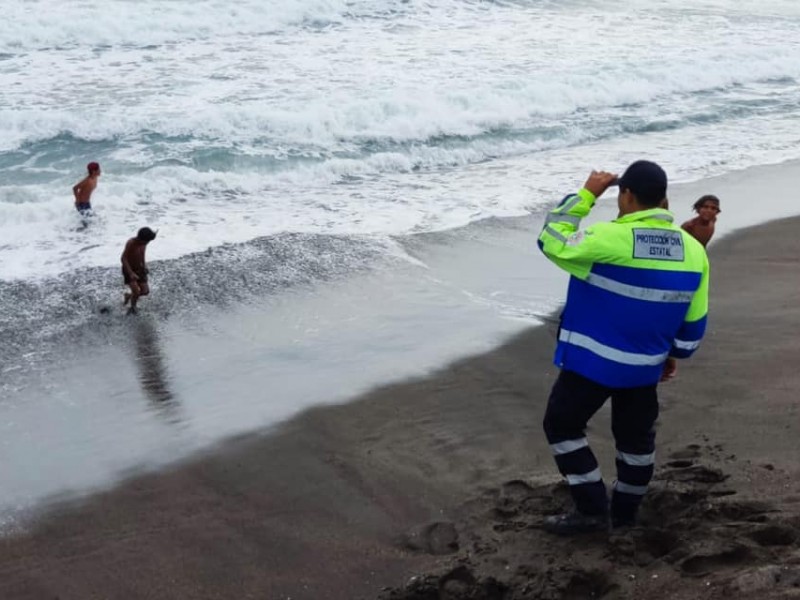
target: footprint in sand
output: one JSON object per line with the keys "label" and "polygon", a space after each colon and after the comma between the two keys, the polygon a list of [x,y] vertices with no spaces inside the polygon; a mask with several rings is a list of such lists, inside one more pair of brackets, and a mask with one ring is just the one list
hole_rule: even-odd
{"label": "footprint in sand", "polygon": [[703,576],[725,567],[729,567],[736,566],[749,561],[753,560],[753,553],[751,549],[744,545],[734,543],[716,551],[693,554],[681,562],[680,569],[684,574],[692,576]]}
{"label": "footprint in sand", "polygon": [[762,546],[791,546],[800,540],[800,532],[792,526],[781,523],[770,523],[753,529],[747,535],[750,539]]}
{"label": "footprint in sand", "polygon": [[719,502],[709,506],[704,514],[705,518],[717,521],[748,522],[763,522],[767,520],[769,513],[778,512],[772,505],[765,502],[743,500],[745,501],[733,501]]}
{"label": "footprint in sand", "polygon": [[660,478],[665,480],[689,483],[697,483],[712,484],[721,483],[730,477],[718,469],[704,466],[689,460],[676,460],[666,463],[666,469],[661,472]]}
{"label": "footprint in sand", "polygon": [[433,522],[414,528],[405,535],[402,541],[404,546],[408,549],[434,555],[445,555],[454,553],[459,550],[458,533],[453,523],[447,522]]}
{"label": "footprint in sand", "polygon": [[669,456],[669,458],[674,459],[696,459],[700,457],[701,453],[701,446],[697,444],[690,444],[684,448],[673,452]]}
{"label": "footprint in sand", "polygon": [[433,599],[462,600],[474,599],[489,600],[503,600],[508,597],[508,587],[492,577],[478,578],[469,567],[461,565],[440,576],[431,575],[413,579],[403,590],[390,590],[388,594],[381,597],[387,600],[414,600]]}

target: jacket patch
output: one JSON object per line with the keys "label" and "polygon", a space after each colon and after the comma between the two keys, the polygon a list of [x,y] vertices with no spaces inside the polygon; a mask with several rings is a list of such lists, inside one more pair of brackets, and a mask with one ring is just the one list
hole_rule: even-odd
{"label": "jacket patch", "polygon": [[655,229],[633,229],[634,242],[633,249],[633,258],[675,261],[684,261],[684,250],[682,234],[678,231]]}
{"label": "jacket patch", "polygon": [[578,231],[569,236],[566,241],[566,246],[576,246],[580,244],[583,240],[585,236],[585,231]]}

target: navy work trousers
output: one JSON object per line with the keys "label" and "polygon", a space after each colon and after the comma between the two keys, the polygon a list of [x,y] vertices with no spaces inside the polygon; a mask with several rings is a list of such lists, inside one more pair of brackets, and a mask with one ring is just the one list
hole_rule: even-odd
{"label": "navy work trousers", "polygon": [[587,515],[603,515],[608,513],[608,498],[597,461],[588,444],[585,432],[589,420],[603,405],[610,396],[612,402],[612,428],[617,450],[617,479],[613,486],[611,505],[612,518],[620,522],[633,521],[653,474],[655,454],[655,433],[654,426],[659,410],[656,385],[631,388],[609,388],[571,371],[562,370],[552,389],[543,423],[545,432],[560,472],[567,480],[577,509]]}

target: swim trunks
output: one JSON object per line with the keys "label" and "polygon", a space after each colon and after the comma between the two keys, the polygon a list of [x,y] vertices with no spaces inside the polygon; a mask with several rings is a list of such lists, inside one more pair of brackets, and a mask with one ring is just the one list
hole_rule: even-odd
{"label": "swim trunks", "polygon": [[91,204],[87,202],[83,203],[78,203],[75,205],[77,210],[82,214],[86,213],[91,212]]}

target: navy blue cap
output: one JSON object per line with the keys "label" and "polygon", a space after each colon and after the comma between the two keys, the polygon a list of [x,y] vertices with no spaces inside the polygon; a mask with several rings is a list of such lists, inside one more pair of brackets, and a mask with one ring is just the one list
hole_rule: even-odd
{"label": "navy blue cap", "polygon": [[667,176],[664,170],[656,163],[645,160],[640,160],[631,164],[620,178],[614,183],[622,189],[628,189],[636,196],[640,203],[649,206],[656,206],[666,197],[667,185]]}

